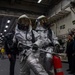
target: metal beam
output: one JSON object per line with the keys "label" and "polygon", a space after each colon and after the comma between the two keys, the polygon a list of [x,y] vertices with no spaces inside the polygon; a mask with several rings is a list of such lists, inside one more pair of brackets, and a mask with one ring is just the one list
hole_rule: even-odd
{"label": "metal beam", "polygon": [[45,11],[46,8],[44,8],[44,9],[40,7],[30,5],[32,6],[29,6],[28,4],[28,6],[24,4],[23,5],[17,4],[12,5],[8,3],[4,2],[0,4],[0,9],[9,10],[17,11],[22,12],[33,14],[41,14],[39,15],[47,13]]}
{"label": "metal beam", "polygon": [[15,2],[18,3],[26,5],[30,5],[40,7],[42,8],[47,7],[50,5],[46,3],[42,3],[42,2],[38,4],[37,1],[33,1],[23,0],[19,0]]}
{"label": "metal beam", "polygon": [[50,4],[47,9],[48,9],[47,12],[48,14],[50,9],[51,9],[57,4],[63,0],[51,0],[50,3]]}
{"label": "metal beam", "polygon": [[[4,12],[0,11],[0,16],[4,16],[17,18],[24,13],[20,13],[16,12],[18,13],[12,12],[8,11],[10,12],[2,11]],[[33,19],[36,19],[39,15],[26,14],[28,16]]]}
{"label": "metal beam", "polygon": [[11,4],[14,4],[15,0],[11,0]]}

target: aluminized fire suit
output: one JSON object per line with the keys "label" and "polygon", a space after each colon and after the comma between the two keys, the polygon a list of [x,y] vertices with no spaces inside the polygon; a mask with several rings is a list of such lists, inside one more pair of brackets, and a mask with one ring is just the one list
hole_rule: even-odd
{"label": "aluminized fire suit", "polygon": [[[30,47],[33,46],[33,44],[36,44],[37,46],[38,43],[37,42],[41,42],[41,40],[39,38],[39,34],[37,32],[33,31],[34,36],[35,38],[35,42],[33,43],[32,42],[32,38],[33,40],[32,35],[32,29],[30,25],[29,24],[29,29],[24,31],[23,31],[18,28],[18,24],[15,29],[15,35],[13,40],[15,41],[17,38],[18,43],[18,47],[21,45],[22,50],[20,50],[20,74],[23,75],[30,75],[30,69],[37,75],[48,75],[41,64],[40,64],[39,60],[38,56],[39,58],[39,52],[37,51],[38,52],[33,52],[32,48]],[[29,19],[26,15],[22,15],[20,18],[21,20],[22,16],[24,18],[28,18]]]}
{"label": "aluminized fire suit", "polygon": [[[47,21],[47,18],[43,15],[41,16],[39,16],[36,20],[36,22],[37,26],[35,30],[40,34],[40,38],[43,40],[44,39],[49,39],[50,40],[49,44],[45,45],[46,43],[43,45],[42,49],[48,51],[48,52],[52,52],[53,50],[53,46],[57,44],[58,46],[59,44],[53,31],[51,29],[51,33],[50,33],[49,34],[48,28],[44,27],[43,28],[43,24],[42,26],[40,21],[44,22],[43,18],[44,19],[45,17]],[[49,74],[51,73],[50,70],[51,70],[53,65],[52,64],[52,54],[46,53],[46,57],[44,52],[43,54],[41,53],[40,55],[42,59],[40,60],[43,60],[43,63],[42,63],[44,66],[46,70]],[[52,35],[50,36],[52,37],[48,37],[50,34]],[[45,59],[44,60],[44,58],[45,58]]]}

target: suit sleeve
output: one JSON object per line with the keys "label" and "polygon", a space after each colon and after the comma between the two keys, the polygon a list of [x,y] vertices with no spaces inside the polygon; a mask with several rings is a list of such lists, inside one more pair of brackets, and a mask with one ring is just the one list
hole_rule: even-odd
{"label": "suit sleeve", "polygon": [[52,30],[52,37],[53,43],[54,45],[58,44],[59,45],[58,39]]}
{"label": "suit sleeve", "polygon": [[34,31],[35,36],[36,40],[34,44],[35,44],[39,47],[42,47],[47,45],[52,42],[47,38],[43,38],[43,36],[41,39],[41,35]]}

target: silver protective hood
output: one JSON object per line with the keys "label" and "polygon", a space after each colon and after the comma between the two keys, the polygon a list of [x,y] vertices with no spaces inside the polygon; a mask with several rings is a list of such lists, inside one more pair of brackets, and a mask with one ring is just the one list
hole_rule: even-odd
{"label": "silver protective hood", "polygon": [[[19,29],[18,30],[18,25],[16,25],[15,32],[15,33],[20,32],[25,32],[23,31]],[[29,24],[29,32],[31,32],[32,28],[31,24],[30,26]]]}
{"label": "silver protective hood", "polygon": [[43,15],[42,15],[40,16],[36,19],[36,21],[37,27],[36,25],[36,30],[46,30],[45,27],[44,29],[40,23],[40,19],[47,17]]}
{"label": "silver protective hood", "polygon": [[29,17],[28,16],[24,14],[25,15],[21,15],[18,19],[19,20],[23,18],[25,18],[29,19]]}

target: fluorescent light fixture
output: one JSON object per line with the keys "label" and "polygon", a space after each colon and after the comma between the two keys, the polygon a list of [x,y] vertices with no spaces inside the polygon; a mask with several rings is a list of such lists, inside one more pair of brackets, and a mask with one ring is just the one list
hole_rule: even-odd
{"label": "fluorescent light fixture", "polygon": [[5,28],[8,28],[8,25],[6,25]]}
{"label": "fluorescent light fixture", "polygon": [[6,32],[6,30],[3,31]]}
{"label": "fluorescent light fixture", "polygon": [[0,38],[1,40],[1,36]]}
{"label": "fluorescent light fixture", "polygon": [[7,20],[7,23],[10,23],[10,20]]}
{"label": "fluorescent light fixture", "polygon": [[1,44],[3,42],[1,41],[0,41]]}
{"label": "fluorescent light fixture", "polygon": [[38,0],[38,4],[39,3],[43,0]]}
{"label": "fluorescent light fixture", "polygon": [[1,36],[4,37],[4,35]]}
{"label": "fluorescent light fixture", "polygon": [[1,36],[3,34],[1,33],[0,33]]}

